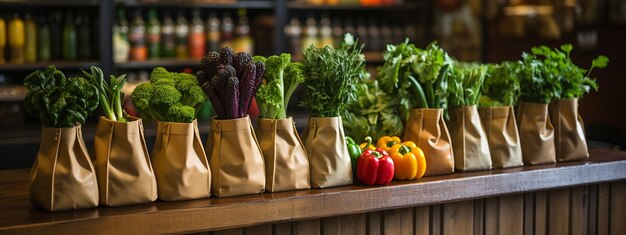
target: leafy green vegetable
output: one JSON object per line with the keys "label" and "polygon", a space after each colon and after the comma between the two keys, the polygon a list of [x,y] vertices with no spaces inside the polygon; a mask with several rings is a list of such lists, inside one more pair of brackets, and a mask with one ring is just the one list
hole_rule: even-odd
{"label": "leafy green vegetable", "polygon": [[410,44],[408,40],[403,43],[396,45],[388,45],[384,55],[385,62],[382,66],[377,68],[378,74],[377,78],[380,82],[383,89],[389,94],[397,94],[400,98],[400,112],[401,116],[404,121],[408,120],[408,114],[411,108],[445,108],[448,89],[448,76],[452,65],[452,61],[445,51],[435,43],[430,44],[426,49],[417,48],[414,44]]}
{"label": "leafy green vegetable", "polygon": [[520,87],[518,75],[519,71],[519,63],[513,62],[506,62],[506,61],[499,64],[488,64],[488,75],[481,89],[482,93],[479,103],[479,107],[486,107],[507,106],[516,105],[520,92]]}
{"label": "leafy green vegetable", "polygon": [[487,67],[483,65],[471,63],[456,63],[449,77],[448,105],[452,107],[459,107],[477,105],[481,94],[481,89],[487,74]]}
{"label": "leafy green vegetable", "polygon": [[64,74],[53,66],[50,66],[43,71],[38,70],[28,75],[24,80],[24,84],[28,90],[24,100],[25,109],[27,113],[39,119],[45,127],[52,127],[61,128],[72,127],[77,124],[83,124],[86,120],[99,105],[99,95],[98,88],[82,77],[70,78],[66,78]]}
{"label": "leafy green vegetable", "polygon": [[267,58],[260,56],[252,57],[257,62],[264,62],[266,65],[264,76],[264,84],[260,86],[256,95],[261,117],[273,119],[281,119],[286,117],[286,109],[291,96],[299,84],[304,81],[304,76],[302,71],[303,67],[302,63],[296,62],[292,63],[290,54],[284,53],[279,56],[274,55]]}
{"label": "leafy green vegetable", "polygon": [[357,85],[357,101],[352,105],[342,115],[343,124],[345,129],[346,135],[354,137],[357,139],[363,139],[367,136],[371,136],[375,139],[385,135],[397,136],[402,135],[404,128],[403,122],[398,113],[399,97],[390,95],[384,92],[378,85],[378,81],[374,80],[365,79]]}
{"label": "leafy green vegetable", "polygon": [[304,58],[304,79],[305,90],[300,105],[308,110],[316,117],[338,117],[355,101],[357,92],[356,85],[361,78],[368,76],[365,70],[365,58],[361,51],[364,45],[359,45],[351,34],[346,34],[339,48],[334,48],[328,45],[323,48],[317,48],[313,46],[306,48],[303,54]]}
{"label": "leafy green vegetable", "polygon": [[90,73],[83,71],[89,81],[99,89],[99,101],[103,111],[109,120],[114,121],[126,122],[126,118],[127,114],[122,110],[122,99],[124,96],[121,90],[126,82],[126,75],[124,74],[118,77],[111,75],[110,78],[110,85],[104,80],[104,76],[102,70],[96,66],[91,66]]}
{"label": "leafy green vegetable", "polygon": [[140,84],[136,87],[131,96],[131,100],[136,107],[143,119],[152,119],[160,121],[173,122],[189,123],[195,120],[197,111],[207,99],[197,80],[193,75],[181,73],[170,72],[159,66],[152,71],[150,82]]}
{"label": "leafy green vegetable", "polygon": [[[573,46],[569,44],[565,44],[558,48],[551,49],[545,46],[534,47],[531,49],[532,55],[527,54],[523,54],[524,72],[525,77],[522,83],[522,99],[533,102],[547,103],[554,99],[569,98],[579,98],[593,90],[597,91],[598,87],[596,80],[589,77],[591,72],[595,68],[603,68],[607,66],[609,59],[604,56],[600,56],[593,60],[591,67],[588,71],[579,67],[572,62],[570,56]],[[532,87],[533,84],[537,86],[533,92]],[[523,82],[531,82],[531,84],[526,84]]]}

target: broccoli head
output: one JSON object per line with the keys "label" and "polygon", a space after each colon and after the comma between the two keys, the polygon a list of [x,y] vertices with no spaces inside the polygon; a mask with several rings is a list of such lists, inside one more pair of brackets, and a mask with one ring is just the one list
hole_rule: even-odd
{"label": "broccoli head", "polygon": [[160,121],[179,122],[190,122],[195,119],[196,109],[200,107],[207,99],[195,76],[190,74],[170,72],[160,67],[154,69],[152,73],[150,82],[141,84],[135,88],[131,97],[132,102],[137,108],[142,117],[148,119],[155,119]]}

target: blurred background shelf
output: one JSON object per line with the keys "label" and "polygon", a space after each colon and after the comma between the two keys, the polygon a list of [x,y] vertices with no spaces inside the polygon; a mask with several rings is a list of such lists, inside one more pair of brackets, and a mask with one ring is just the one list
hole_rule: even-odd
{"label": "blurred background shelf", "polygon": [[150,69],[156,67],[178,68],[185,67],[192,67],[194,68],[199,67],[200,59],[188,58],[190,59],[163,59],[140,61],[131,61],[120,63],[115,63],[115,67],[119,69]]}
{"label": "blurred background shelf", "polygon": [[241,8],[252,9],[273,9],[275,5],[274,1],[224,1],[198,0],[172,0],[168,1],[158,0],[115,0],[115,3],[124,6],[158,7],[195,7],[211,9],[237,9]]}
{"label": "blurred background shelf", "polygon": [[23,6],[94,6],[98,5],[99,1],[97,0],[0,0],[0,6],[14,6],[18,5]]}
{"label": "blurred background shelf", "polygon": [[100,63],[98,61],[94,61],[88,60],[90,61],[49,61],[45,62],[25,63],[10,63],[0,64],[0,72],[22,71],[29,72],[40,69],[43,69],[51,65],[57,66],[55,67],[60,70],[69,69],[87,69],[91,66],[100,66]]}
{"label": "blurred background shelf", "polygon": [[426,1],[413,1],[411,2],[406,2],[398,4],[375,6],[362,6],[354,4],[347,4],[325,5],[315,5],[303,3],[295,2],[291,2],[287,3],[287,8],[291,10],[317,10],[340,11],[412,11],[420,9],[428,5]]}
{"label": "blurred background shelf", "polygon": [[7,85],[5,86],[0,86],[0,102],[5,102],[14,101],[21,102],[24,98],[27,92],[27,88],[21,85]]}

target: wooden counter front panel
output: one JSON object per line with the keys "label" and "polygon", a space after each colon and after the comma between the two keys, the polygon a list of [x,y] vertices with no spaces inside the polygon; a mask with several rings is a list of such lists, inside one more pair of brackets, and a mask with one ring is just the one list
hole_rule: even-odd
{"label": "wooden counter front panel", "polygon": [[569,234],[573,235],[594,234],[626,234],[626,181],[612,183],[593,185],[495,197],[435,205],[405,208],[317,219],[274,224],[265,224],[245,228],[216,231],[198,234],[224,235],[229,234],[246,235],[321,234],[325,235],[346,234],[365,234],[369,235],[386,234],[400,234],[453,235],[474,234],[495,235],[499,234],[516,235]]}

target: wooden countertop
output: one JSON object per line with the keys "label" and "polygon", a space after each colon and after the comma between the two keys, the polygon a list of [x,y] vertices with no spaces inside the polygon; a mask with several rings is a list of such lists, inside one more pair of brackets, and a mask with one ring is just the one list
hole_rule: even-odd
{"label": "wooden countertop", "polygon": [[88,234],[169,233],[203,231],[248,226],[257,224],[316,218],[430,204],[438,204],[447,202],[572,186],[622,180],[626,179],[626,152],[617,152],[606,150],[592,150],[590,159],[585,161],[522,167],[509,169],[460,173],[443,176],[428,177],[415,181],[394,181],[389,186],[375,187],[355,185],[325,189],[316,189],[225,198],[214,198],[175,202],[162,202],[124,207],[91,209],[50,213],[35,209],[29,204],[28,187],[28,179],[29,169],[0,171],[0,233],[50,233],[67,234],[73,232]]}

